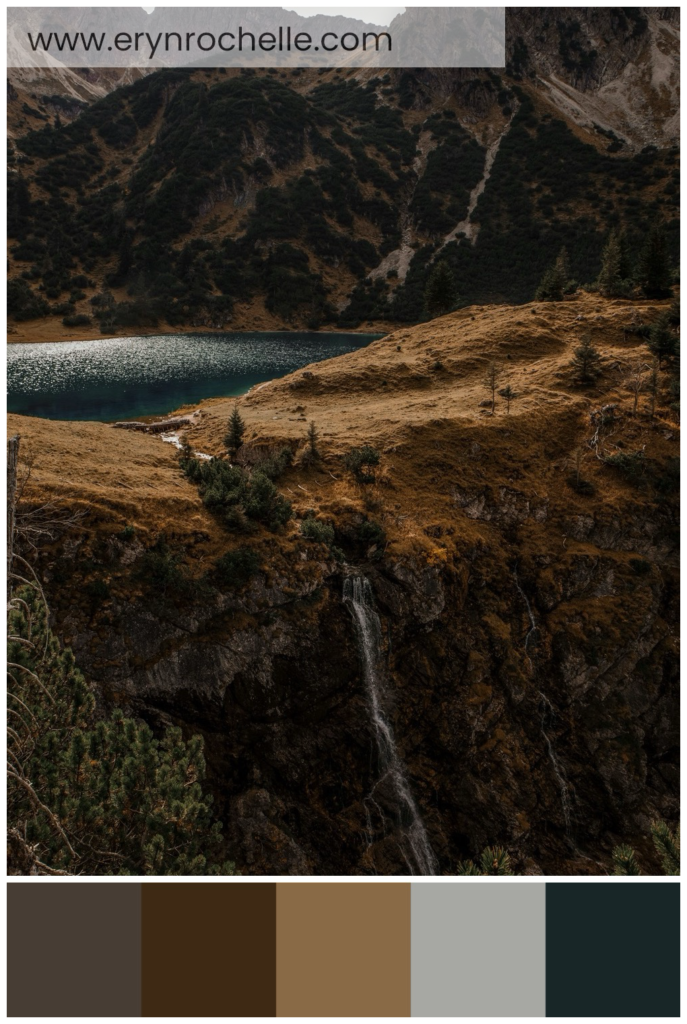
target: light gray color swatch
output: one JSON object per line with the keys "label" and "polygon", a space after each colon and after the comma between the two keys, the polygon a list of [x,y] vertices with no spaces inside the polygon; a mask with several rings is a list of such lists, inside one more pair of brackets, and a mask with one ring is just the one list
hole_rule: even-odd
{"label": "light gray color swatch", "polygon": [[545,883],[454,882],[441,884],[411,883],[411,1016],[469,1016],[482,1017],[545,1016]]}

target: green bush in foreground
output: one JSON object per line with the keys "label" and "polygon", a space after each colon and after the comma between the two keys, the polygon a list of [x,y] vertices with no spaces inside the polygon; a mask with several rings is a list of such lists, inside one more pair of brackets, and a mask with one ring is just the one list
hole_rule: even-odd
{"label": "green bush in foreground", "polygon": [[256,574],[260,566],[260,557],[255,551],[247,547],[241,547],[227,552],[216,560],[214,574],[220,584],[227,586],[239,586],[247,582],[252,576]]}
{"label": "green bush in foreground", "polygon": [[[680,828],[679,823],[674,833],[664,820],[653,821],[650,828],[653,844],[661,862],[661,868],[664,875],[676,876],[680,874]],[[638,875],[642,874],[633,849],[626,845],[621,845],[614,848],[613,852],[614,874],[619,875]]]}
{"label": "green bush in foreground", "polygon": [[481,876],[492,875],[501,876],[514,874],[511,867],[509,854],[501,847],[486,847],[476,864],[472,861],[459,862],[456,869],[456,875]]}
{"label": "green bush in foreground", "polygon": [[8,772],[8,870],[13,874],[189,875],[234,873],[233,865],[213,860],[221,845],[221,824],[213,819],[210,796],[204,794],[201,784],[205,774],[202,739],[198,735],[185,742],[179,729],[169,728],[158,741],[146,724],[127,718],[118,710],[109,717],[96,717],[95,701],[68,648],[63,649],[48,627],[45,605],[32,588],[24,587],[15,597],[9,617],[8,664],[9,767]]}
{"label": "green bush in foreground", "polygon": [[249,529],[251,521],[258,522],[274,530],[283,525],[292,517],[292,504],[278,492],[273,480],[282,473],[293,456],[289,448],[267,459],[251,472],[220,459],[200,460],[185,456],[181,460],[181,467],[188,478],[197,485],[203,502],[207,508],[219,516],[228,529]]}
{"label": "green bush in foreground", "polygon": [[318,520],[311,516],[307,516],[301,523],[300,528],[301,535],[305,538],[320,543],[331,545],[335,538],[335,532],[333,527],[328,523]]}
{"label": "green bush in foreground", "polygon": [[345,458],[345,465],[353,474],[359,483],[373,483],[375,479],[374,474],[369,470],[379,464],[381,458],[380,454],[376,449],[369,445],[365,445],[359,448],[353,447]]}

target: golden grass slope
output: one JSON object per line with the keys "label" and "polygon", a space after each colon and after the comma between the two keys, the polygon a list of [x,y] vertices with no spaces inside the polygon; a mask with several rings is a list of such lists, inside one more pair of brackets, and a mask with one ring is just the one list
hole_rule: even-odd
{"label": "golden grass slope", "polygon": [[[621,415],[612,441],[660,462],[678,454],[678,433],[665,374],[656,417],[649,418],[642,395],[639,416],[631,416],[633,398],[625,385],[633,362],[650,360],[644,341],[631,329],[653,320],[664,303],[609,300],[585,294],[566,302],[468,308],[419,326],[398,330],[362,349],[257,386],[238,402],[247,425],[244,457],[251,462],[258,449],[288,442],[298,447],[295,464],[278,484],[299,513],[311,509],[330,519],[366,511],[384,524],[391,550],[422,549],[429,558],[445,559],[448,539],[489,532],[490,489],[502,489],[498,501],[513,504],[513,515],[528,528],[546,520],[552,525],[572,511],[618,516],[634,495],[628,484],[596,458],[586,442],[593,432],[589,412],[607,403],[617,403]],[[89,505],[100,529],[110,531],[131,524],[152,541],[162,530],[181,538],[204,531],[212,548],[227,545],[228,537],[203,507],[195,489],[179,471],[177,450],[157,437],[116,430],[108,424],[61,422],[10,415],[8,431],[22,435],[22,454],[33,463],[26,496]],[[223,454],[223,436],[235,399],[217,398],[202,402],[200,421],[186,435],[194,449],[213,455]],[[603,356],[603,373],[595,387],[574,385],[570,369],[573,351],[587,332]],[[341,459],[353,445],[372,444],[383,453],[375,486],[357,485]],[[490,397],[484,378],[491,362],[497,365],[500,389],[509,384],[516,396],[507,415],[505,401],[498,396],[494,415],[481,404]],[[595,498],[581,497],[566,485],[578,449],[582,452],[582,474],[598,486]],[[309,422],[314,421],[320,434],[321,463],[311,466],[299,464]],[[286,530],[296,538],[294,522]]]}

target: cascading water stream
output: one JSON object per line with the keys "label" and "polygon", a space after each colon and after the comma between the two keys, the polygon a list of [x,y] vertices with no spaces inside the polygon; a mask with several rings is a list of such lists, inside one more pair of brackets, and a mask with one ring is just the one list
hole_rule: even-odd
{"label": "cascading water stream", "polygon": [[[574,847],[575,845],[572,833],[571,816],[571,808],[568,783],[565,773],[555,752],[555,748],[547,730],[547,721],[555,719],[555,713],[550,702],[544,693],[539,691],[541,714],[540,729],[546,745],[547,751],[559,788],[567,838]],[[530,624],[530,628],[525,639],[525,652],[532,675],[534,675],[534,666],[529,651],[529,646],[533,636],[537,634],[538,630],[530,602],[520,583],[517,572],[515,567],[514,576],[517,590],[522,598],[526,608]]]}
{"label": "cascading water stream", "polygon": [[[406,776],[405,770],[397,751],[392,728],[385,715],[384,708],[386,694],[381,655],[381,628],[379,618],[374,608],[370,583],[365,577],[347,577],[344,582],[343,599],[352,617],[357,637],[363,675],[376,744],[380,772],[380,776],[366,802],[366,806],[372,805],[384,821],[386,815],[375,796],[383,788],[387,795],[387,802],[392,804],[397,827],[402,837],[402,851],[412,874],[433,875],[437,873],[438,865]],[[372,833],[372,825],[368,806],[368,827]]]}
{"label": "cascading water stream", "polygon": [[571,843],[575,845],[572,837],[571,816],[571,810],[567,779],[554,750],[553,744],[546,729],[547,718],[554,720],[555,713],[547,697],[539,690],[541,712],[541,732],[546,744],[550,760],[559,786],[561,797],[561,803],[566,829],[566,834]]}

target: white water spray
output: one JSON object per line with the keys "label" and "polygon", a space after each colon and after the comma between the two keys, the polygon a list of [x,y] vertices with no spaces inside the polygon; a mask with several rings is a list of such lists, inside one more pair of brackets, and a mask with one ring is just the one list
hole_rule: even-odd
{"label": "white water spray", "polygon": [[387,797],[387,802],[392,804],[396,825],[401,837],[401,848],[411,874],[435,875],[439,868],[406,776],[405,770],[397,751],[392,728],[385,715],[384,708],[386,694],[383,669],[381,663],[381,628],[379,618],[374,608],[370,583],[365,577],[347,577],[344,582],[343,599],[351,614],[357,635],[361,664],[378,754],[380,775],[365,803],[369,830],[372,835],[371,806],[386,821],[387,816],[381,806],[382,788]]}

